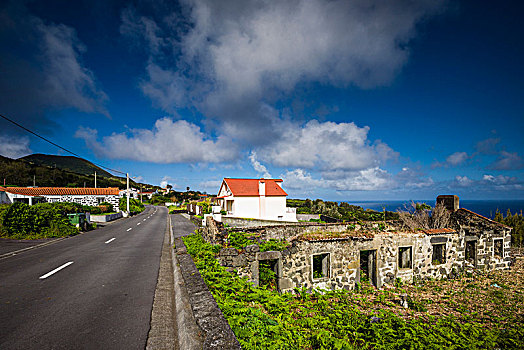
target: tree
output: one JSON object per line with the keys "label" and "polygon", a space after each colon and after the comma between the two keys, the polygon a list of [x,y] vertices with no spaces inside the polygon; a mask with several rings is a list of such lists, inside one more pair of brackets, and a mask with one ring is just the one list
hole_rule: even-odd
{"label": "tree", "polygon": [[411,202],[411,208],[405,206],[405,210],[398,212],[400,219],[406,227],[412,230],[423,229],[435,229],[448,227],[450,220],[450,212],[446,209],[442,203],[437,204],[433,209],[428,205],[424,203],[417,203]]}

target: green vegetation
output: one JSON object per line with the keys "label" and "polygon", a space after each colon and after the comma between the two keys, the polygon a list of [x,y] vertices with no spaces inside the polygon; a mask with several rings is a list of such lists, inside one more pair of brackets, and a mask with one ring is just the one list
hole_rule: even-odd
{"label": "green vegetation", "polygon": [[[520,349],[524,347],[522,279],[511,278],[511,273],[519,275],[523,271],[502,271],[498,274],[456,280],[432,282],[406,289],[398,282],[396,287],[377,291],[367,283],[362,283],[358,291],[339,291],[309,292],[303,289],[295,289],[294,293],[279,294],[268,287],[255,287],[246,280],[227,272],[214,257],[222,247],[206,243],[200,235],[196,234],[183,239],[201,274],[244,349],[496,349]],[[271,266],[264,266],[261,279],[270,285],[274,277],[271,273]],[[399,295],[408,293],[408,304],[411,308],[404,308],[398,305]],[[436,282],[443,287],[439,290],[435,288]],[[432,309],[430,314],[424,311]],[[501,287],[493,287],[494,283]]]}
{"label": "green vegetation", "polygon": [[77,234],[78,230],[69,221],[66,215],[69,210],[76,210],[77,207],[66,205],[70,203],[43,203],[30,206],[24,203],[15,203],[11,205],[4,205],[0,207],[0,237],[12,239],[35,239],[57,237],[67,236]]}
{"label": "green vegetation", "polygon": [[[66,170],[63,170],[58,167],[33,164],[22,159],[16,160],[0,156],[0,178],[5,179],[8,185],[21,186],[32,186],[34,179],[37,186],[44,187],[84,187],[84,185],[88,187],[94,187],[94,171],[89,175],[80,174]],[[121,177],[109,177],[97,176],[97,187],[116,187],[122,189],[126,187],[126,179]],[[140,185],[130,179],[130,186],[135,187]]]}
{"label": "green vegetation", "polygon": [[524,217],[522,211],[518,214],[516,213],[512,215],[510,210],[508,209],[505,217],[497,210],[494,220],[498,222],[502,223],[512,228],[511,237],[512,235],[512,245],[522,247],[524,244]]}
{"label": "green vegetation", "polygon": [[[133,198],[130,198],[129,205],[129,209],[131,213],[138,213],[142,212],[145,208],[143,203],[139,202],[141,201]],[[127,211],[127,201],[125,196],[121,198],[120,197],[119,206],[120,210],[125,211]]]}
{"label": "green vegetation", "polygon": [[397,213],[388,211],[380,212],[374,211],[369,209],[365,210],[362,207],[351,205],[345,202],[338,204],[337,202],[325,201],[318,199],[312,201],[309,199],[304,200],[298,199],[287,199],[287,207],[297,207],[297,214],[321,214],[345,221],[371,221],[392,220],[396,220],[399,218]]}
{"label": "green vegetation", "polygon": [[104,177],[112,177],[111,174],[90,162],[84,159],[72,156],[64,156],[41,154],[31,154],[19,159],[40,166],[45,166],[53,168],[56,168],[84,175],[93,175],[96,170],[97,176]]}

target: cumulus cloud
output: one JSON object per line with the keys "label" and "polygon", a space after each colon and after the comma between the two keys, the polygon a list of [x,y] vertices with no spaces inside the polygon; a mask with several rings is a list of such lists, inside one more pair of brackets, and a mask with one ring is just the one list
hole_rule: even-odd
{"label": "cumulus cloud", "polygon": [[513,153],[505,151],[501,151],[496,161],[488,165],[487,169],[494,170],[519,170],[524,168],[524,162],[520,156],[515,152]]}
{"label": "cumulus cloud", "polygon": [[456,166],[461,164],[465,162],[468,158],[468,154],[465,152],[455,152],[447,157],[446,160],[447,163],[452,166]]}
{"label": "cumulus cloud", "polygon": [[[42,132],[51,132],[56,124],[48,112],[66,108],[73,108],[83,112],[108,114],[105,104],[107,100],[107,96],[100,87],[94,75],[82,62],[82,55],[86,50],[78,38],[74,29],[66,25],[46,22],[30,14],[20,2],[7,2],[0,10],[0,46],[11,48],[9,52],[0,56],[0,63],[2,70],[0,77],[0,104],[4,113],[28,127],[37,126]],[[21,132],[16,129],[8,129],[8,133]]]}
{"label": "cumulus cloud", "polygon": [[29,146],[29,138],[27,137],[4,136],[0,135],[0,155],[11,158],[15,159],[32,153],[32,152]]}
{"label": "cumulus cloud", "polygon": [[314,81],[339,87],[355,86],[369,88],[389,84],[408,60],[410,40],[416,36],[416,24],[441,10],[445,1],[404,1],[356,0],[352,1],[298,0],[274,2],[260,1],[225,1],[185,0],[177,10],[169,11],[161,4],[162,10],[146,16],[132,7],[122,13],[121,33],[137,42],[145,42],[143,46],[149,55],[144,78],[140,83],[143,92],[158,106],[170,113],[183,106],[195,107],[208,118],[215,120],[222,133],[241,142],[266,144],[275,138],[260,135],[279,136],[280,116],[269,113],[264,104],[273,104],[301,84]]}
{"label": "cumulus cloud", "polygon": [[498,153],[497,152],[497,146],[500,142],[500,138],[490,138],[480,141],[476,144],[476,151],[482,154],[487,154],[489,155]]}
{"label": "cumulus cloud", "polygon": [[344,177],[338,179],[322,178],[314,178],[310,173],[303,169],[295,169],[287,172],[281,175],[284,181],[286,187],[294,189],[317,188],[328,188],[343,191],[369,191],[389,188],[392,183],[391,176],[384,170],[377,167],[353,172],[346,172]]}
{"label": "cumulus cloud", "polygon": [[87,146],[93,150],[99,156],[114,159],[124,159],[156,163],[218,162],[236,159],[237,155],[237,149],[227,138],[219,137],[214,140],[205,136],[197,125],[181,120],[175,121],[166,117],[156,121],[152,129],[130,129],[128,133],[114,133],[99,140],[97,131],[89,128],[81,127],[77,130],[75,136],[84,140]]}
{"label": "cumulus cloud", "polygon": [[262,175],[262,177],[268,179],[272,178],[271,174],[268,171],[266,167],[259,162],[256,158],[256,152],[252,151],[250,155],[249,159],[255,171]]}
{"label": "cumulus cloud", "polygon": [[501,175],[493,176],[495,175],[485,174],[480,180],[472,179],[466,176],[456,176],[454,180],[450,183],[449,187],[452,188],[456,187],[469,188],[475,191],[520,191],[524,190],[524,186],[521,180],[520,181],[517,177],[513,177]]}
{"label": "cumulus cloud", "polygon": [[284,126],[281,137],[270,145],[261,149],[259,153],[261,159],[281,167],[316,168],[326,171],[343,170],[357,171],[374,168],[389,159],[395,158],[399,155],[387,145],[379,140],[372,142],[368,139],[369,127],[359,127],[352,123],[342,123],[326,122],[322,123],[313,120],[302,126],[290,123]]}
{"label": "cumulus cloud", "polygon": [[174,189],[177,185],[172,181],[176,180],[171,177],[166,175],[166,176],[163,177],[160,182],[160,187],[165,188],[166,188],[168,184],[172,186]]}

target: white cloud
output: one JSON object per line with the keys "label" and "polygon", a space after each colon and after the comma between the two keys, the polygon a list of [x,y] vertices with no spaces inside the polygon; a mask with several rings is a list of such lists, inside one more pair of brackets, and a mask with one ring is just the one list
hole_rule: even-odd
{"label": "white cloud", "polygon": [[97,155],[113,159],[125,159],[156,163],[218,162],[234,160],[237,156],[237,149],[227,138],[219,136],[214,140],[205,136],[197,125],[182,120],[174,121],[170,118],[157,119],[152,129],[132,129],[127,133],[115,133],[104,137],[98,142],[97,131],[89,128],[79,128],[74,136],[85,140],[87,146],[93,150]]}
{"label": "white cloud", "polygon": [[56,25],[52,24],[46,25],[42,21],[37,21],[37,28],[42,37],[41,46],[41,55],[42,64],[46,80],[45,86],[46,92],[46,96],[52,100],[57,105],[61,107],[73,107],[81,111],[91,113],[96,112],[109,115],[103,104],[107,101],[107,95],[97,86],[93,73],[82,65],[79,60],[79,54],[86,50],[76,37],[76,33],[73,28],[63,25]]}
{"label": "white cloud", "polygon": [[[0,58],[1,73],[0,78],[0,103],[3,113],[14,118],[22,124],[30,128],[36,127],[40,132],[51,133],[57,129],[60,114],[55,111],[70,107],[82,112],[108,114],[105,105],[108,99],[92,72],[81,60],[86,48],[77,37],[76,32],[72,27],[61,24],[44,21],[28,12],[23,2],[15,1],[0,7],[0,47],[10,48]],[[21,133],[15,127],[4,132]]]}
{"label": "white cloud", "polygon": [[304,190],[314,188],[325,188],[334,189],[342,191],[369,191],[389,188],[392,184],[391,176],[384,170],[377,167],[353,172],[347,172],[343,178],[337,179],[332,179],[323,177],[316,179],[309,173],[302,169],[295,169],[287,172],[281,175],[284,181],[285,186],[294,189],[300,189]]}
{"label": "white cloud", "polygon": [[445,1],[401,1],[357,0],[351,1],[297,0],[270,2],[253,0],[227,1],[186,0],[181,3],[183,16],[177,12],[166,12],[163,4],[158,6],[163,9],[146,17],[129,8],[122,15],[121,33],[139,42],[144,41],[143,47],[149,56],[145,78],[140,84],[143,92],[168,113],[172,113],[181,107],[195,107],[214,123],[221,133],[241,142],[251,144],[267,144],[279,136],[281,117],[267,112],[266,104],[271,105],[291,92],[299,83],[314,82],[341,87],[355,85],[364,89],[389,84],[407,62],[410,40],[416,36],[416,25],[442,9]]}
{"label": "white cloud", "polygon": [[452,166],[456,166],[461,164],[467,160],[468,158],[468,154],[465,152],[455,152],[447,157],[446,160],[447,163]]}
{"label": "white cloud", "polygon": [[256,158],[256,152],[252,151],[249,157],[249,159],[253,167],[258,173],[262,174],[262,177],[268,179],[272,178],[271,174],[268,171],[266,167],[259,162]]}
{"label": "white cloud", "polygon": [[203,181],[198,184],[198,188],[201,189],[202,189],[208,193],[218,193],[220,185],[222,184],[222,180],[206,180],[208,181]]}
{"label": "white cloud", "polygon": [[488,165],[487,169],[494,170],[519,170],[524,168],[524,162],[517,152],[513,153],[505,151],[501,151],[496,161],[489,165]]}
{"label": "white cloud", "polygon": [[177,184],[173,183],[173,181],[176,180],[171,177],[166,175],[166,176],[163,177],[160,182],[160,187],[165,188],[166,188],[168,184],[175,188],[177,187]]}
{"label": "white cloud", "polygon": [[282,125],[282,136],[271,144],[260,149],[258,153],[261,159],[272,164],[283,167],[315,168],[322,171],[345,170],[356,171],[374,168],[389,159],[396,158],[399,154],[393,151],[390,147],[378,140],[373,143],[367,138],[369,127],[359,127],[352,123],[341,123],[327,122],[321,123],[313,119],[302,127],[298,125],[289,123]]}
{"label": "white cloud", "polygon": [[28,137],[19,137],[4,135],[0,135],[0,155],[11,158],[15,159],[32,153],[32,152],[29,146],[30,141]]}
{"label": "white cloud", "polygon": [[466,187],[471,186],[474,182],[474,181],[470,179],[466,176],[456,176],[455,179],[458,185],[464,187]]}

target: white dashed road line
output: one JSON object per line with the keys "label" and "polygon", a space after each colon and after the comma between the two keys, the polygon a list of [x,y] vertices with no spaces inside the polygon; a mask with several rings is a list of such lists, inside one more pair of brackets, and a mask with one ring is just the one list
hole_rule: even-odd
{"label": "white dashed road line", "polygon": [[39,277],[39,279],[44,279],[63,269],[68,266],[74,263],[72,262],[74,261],[70,261],[51,271],[50,272]]}
{"label": "white dashed road line", "polygon": [[127,231],[127,232],[131,230],[132,230],[132,228],[128,228]]}
{"label": "white dashed road line", "polygon": [[137,226],[141,224],[139,221],[137,224]]}
{"label": "white dashed road line", "polygon": [[114,238],[113,238],[109,239],[109,240],[104,243],[107,244],[113,241],[114,240],[116,239]]}

